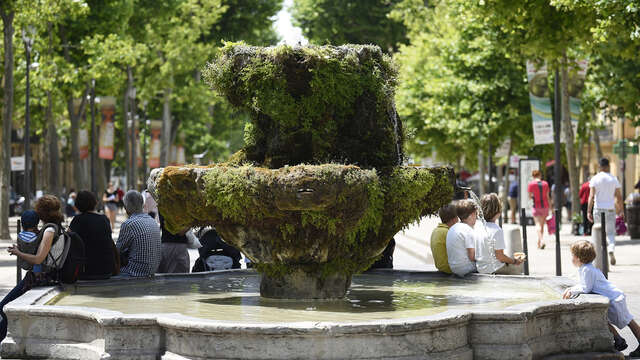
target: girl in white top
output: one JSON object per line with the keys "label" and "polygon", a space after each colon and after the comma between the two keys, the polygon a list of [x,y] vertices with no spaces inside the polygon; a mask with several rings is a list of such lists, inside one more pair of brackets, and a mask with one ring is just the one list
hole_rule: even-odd
{"label": "girl in white top", "polygon": [[476,272],[475,257],[475,249],[476,235],[473,228],[477,219],[477,206],[473,200],[460,200],[456,205],[456,212],[461,222],[454,224],[447,233],[446,240],[446,245],[448,262],[453,273],[462,277],[471,272]]}
{"label": "girl in white top", "polygon": [[498,196],[494,193],[482,195],[480,202],[482,211],[487,220],[484,225],[486,229],[479,229],[478,234],[479,234],[476,245],[476,263],[478,272],[488,274],[498,274],[505,272],[507,264],[518,265],[523,261],[516,259],[512,259],[504,254],[505,247],[503,230],[495,223],[500,216],[502,208]]}
{"label": "girl in white top", "polygon": [[[618,333],[611,323],[620,329],[629,326],[636,338],[640,341],[640,327],[634,320],[627,307],[625,294],[619,289],[605,278],[603,274],[600,270],[593,266],[592,261],[596,258],[596,253],[592,243],[585,240],[575,242],[571,245],[572,261],[574,266],[579,267],[580,283],[570,288],[566,289],[563,295],[563,299],[574,298],[581,294],[595,293],[606,297],[610,300],[608,312],[609,328],[614,337],[614,345],[617,350],[621,351],[628,347],[626,342]],[[630,353],[631,358],[640,356],[640,345],[637,349]]]}

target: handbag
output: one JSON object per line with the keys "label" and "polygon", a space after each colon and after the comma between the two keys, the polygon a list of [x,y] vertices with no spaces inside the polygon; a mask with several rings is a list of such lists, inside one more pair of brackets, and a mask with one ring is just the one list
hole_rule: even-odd
{"label": "handbag", "polygon": [[556,230],[556,220],[555,215],[552,211],[551,214],[548,218],[547,216],[546,222],[548,229],[549,236],[555,234]]}
{"label": "handbag", "polygon": [[627,232],[627,228],[623,217],[621,216],[617,216],[616,219],[615,223],[616,235],[623,235]]}

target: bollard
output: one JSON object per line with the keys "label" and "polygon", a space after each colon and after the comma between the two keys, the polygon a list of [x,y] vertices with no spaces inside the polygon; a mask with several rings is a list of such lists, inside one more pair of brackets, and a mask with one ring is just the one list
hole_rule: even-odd
{"label": "bollard", "polygon": [[525,253],[524,272],[525,275],[529,275],[529,263],[528,248],[527,244],[526,219],[526,212],[524,208],[522,208],[521,211],[522,236],[523,240],[522,242],[523,246],[523,252]]}
{"label": "bollard", "polygon": [[[16,286],[22,279],[22,270],[19,264],[18,259],[19,259],[16,255]],[[19,235],[21,231],[21,220],[18,219],[17,222],[17,235]]]}
{"label": "bollard", "polygon": [[592,232],[591,236],[589,240],[595,248],[596,253],[596,257],[592,262],[595,267],[599,269],[604,273],[605,269],[602,268],[603,260],[602,262],[603,257],[603,253],[601,244],[602,240],[602,225],[599,223],[594,223],[592,227]]}
{"label": "bollard", "polygon": [[[503,231],[504,233],[505,247],[504,251],[505,255],[514,258],[513,254],[516,252],[523,252],[522,245],[523,245],[521,235],[520,228],[516,225],[504,224]],[[523,273],[524,264],[514,265],[510,264],[505,270],[505,273],[509,275],[522,275]]]}
{"label": "bollard", "polygon": [[556,253],[556,276],[562,276],[561,261],[560,237],[560,226],[561,212],[558,208],[555,211],[555,220],[554,218],[556,230],[555,232],[556,248],[555,255]]}
{"label": "bollard", "polygon": [[605,212],[601,212],[601,233],[602,255],[603,253],[602,260],[602,271],[606,279],[608,279],[608,259],[607,244],[606,227],[605,216]]}

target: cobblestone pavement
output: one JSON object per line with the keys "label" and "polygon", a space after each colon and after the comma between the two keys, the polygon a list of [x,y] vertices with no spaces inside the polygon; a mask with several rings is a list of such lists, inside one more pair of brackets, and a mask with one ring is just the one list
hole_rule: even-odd
{"label": "cobblestone pavement", "polygon": [[[394,255],[394,268],[399,269],[422,270],[435,270],[429,246],[429,240],[431,232],[437,225],[440,220],[436,217],[429,217],[423,219],[420,223],[412,225],[396,236],[396,249]],[[629,308],[634,316],[640,316],[640,259],[640,239],[632,239],[628,236],[617,236],[616,254],[617,265],[611,267],[608,278],[626,293]],[[547,246],[544,250],[536,250],[536,237],[534,227],[528,226],[527,231],[531,275],[555,276],[555,238],[545,234]],[[0,241],[0,295],[4,296],[16,283],[16,265],[15,258],[9,255],[5,249],[12,243],[8,241]],[[577,272],[571,263],[569,247],[571,243],[584,237],[571,235],[569,226],[564,225],[561,229],[561,244],[562,274],[573,279],[577,279]],[[628,342],[629,348],[623,353],[627,354],[639,345],[629,329],[625,328],[621,333]],[[125,218],[125,214],[119,214],[116,228],[113,235],[114,242],[119,234],[119,225]],[[11,228],[12,240],[15,241],[16,231],[15,227],[17,218],[11,218]],[[196,250],[190,250],[191,264],[195,261],[198,255]]]}

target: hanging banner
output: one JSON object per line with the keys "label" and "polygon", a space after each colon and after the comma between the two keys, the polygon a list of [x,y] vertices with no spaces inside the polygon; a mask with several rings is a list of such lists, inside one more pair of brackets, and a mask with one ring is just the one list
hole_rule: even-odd
{"label": "hanging banner", "polygon": [[531,61],[527,61],[527,77],[529,84],[529,93],[533,124],[534,142],[536,145],[543,144],[550,144],[554,142],[553,137],[553,123],[550,96],[548,86],[548,74],[546,64],[539,68]]}
{"label": "hanging banner", "polygon": [[99,158],[103,159],[112,160],[114,159],[114,150],[115,128],[114,124],[115,118],[115,97],[106,96],[108,97],[101,97],[100,111],[102,118],[102,122],[100,126],[99,149]]}
{"label": "hanging banner", "polygon": [[[582,60],[577,62],[577,64],[569,70],[569,82],[568,86],[570,110],[570,116],[572,124],[574,136],[577,132],[578,122],[581,111],[581,97],[585,81],[588,62],[587,60]],[[561,132],[561,141],[565,142],[564,132]]]}
{"label": "hanging banner", "polygon": [[136,150],[137,166],[140,168],[142,165],[142,158],[143,160],[142,152],[142,148],[140,138],[140,129],[136,128]]}
{"label": "hanging banner", "polygon": [[160,139],[162,128],[162,121],[158,120],[151,120],[151,136],[149,156],[149,168],[155,168],[160,167],[161,141]]}
{"label": "hanging banner", "polygon": [[89,157],[89,137],[87,129],[79,129],[78,134],[79,155],[80,159],[85,159]]}
{"label": "hanging banner", "polygon": [[171,165],[175,166],[184,165],[186,164],[186,160],[185,151],[184,147],[182,145],[179,145],[175,146],[171,146]]}

